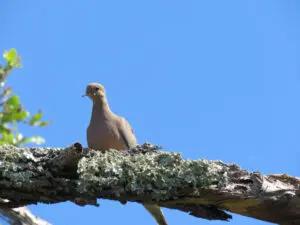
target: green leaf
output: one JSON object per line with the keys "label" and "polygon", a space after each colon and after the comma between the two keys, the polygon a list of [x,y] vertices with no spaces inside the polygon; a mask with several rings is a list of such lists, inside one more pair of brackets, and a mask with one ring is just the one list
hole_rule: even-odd
{"label": "green leaf", "polygon": [[2,118],[1,122],[4,123],[11,122],[22,121],[29,116],[29,113],[27,111],[23,110],[18,112],[7,113],[2,116]]}
{"label": "green leaf", "polygon": [[20,142],[22,142],[22,144],[33,143],[37,144],[41,144],[45,142],[45,139],[39,136],[31,136],[33,137],[23,138],[24,139]]}
{"label": "green leaf", "polygon": [[3,68],[1,66],[0,69],[0,79],[3,79],[4,77],[5,72]]}
{"label": "green leaf", "polygon": [[40,124],[40,120],[42,117],[42,113],[40,110],[39,112],[32,116],[29,122],[29,124],[35,126],[39,126]]}
{"label": "green leaf", "polygon": [[6,61],[7,61],[8,65],[12,67],[21,68],[21,62],[20,64],[21,59],[20,56],[18,56],[16,49],[13,48],[7,51],[4,51],[3,56]]}
{"label": "green leaf", "polygon": [[24,110],[22,110],[22,111],[14,113],[12,113],[12,117],[14,121],[22,121],[29,116],[29,112]]}
{"label": "green leaf", "polygon": [[0,133],[5,133],[3,132],[10,133],[11,131],[11,129],[7,126],[5,124],[1,123],[0,126]]}
{"label": "green leaf", "polygon": [[12,114],[4,114],[1,119],[1,123],[4,123],[13,122],[13,118]]}
{"label": "green leaf", "polygon": [[48,126],[50,123],[50,122],[43,121],[39,123],[39,126],[42,127]]}
{"label": "green leaf", "polygon": [[19,56],[17,56],[16,61],[14,65],[14,67],[18,68],[22,68],[21,59],[21,57]]}
{"label": "green leaf", "polygon": [[0,140],[0,146],[4,146],[2,145],[6,144],[4,141]]}
{"label": "green leaf", "polygon": [[24,124],[43,127],[48,125],[51,122],[41,121],[43,112],[39,111],[35,114],[31,118],[29,112],[24,109],[20,101],[19,96],[13,94],[10,87],[6,86],[6,79],[13,69],[22,67],[21,62],[21,58],[17,53],[16,49],[13,48],[9,50],[4,52],[3,56],[6,61],[6,65],[0,65],[0,102],[0,145],[6,144],[10,144],[18,146],[28,143],[42,144],[46,141],[40,136],[24,137],[18,130],[18,126],[20,122],[23,122]]}
{"label": "green leaf", "polygon": [[2,141],[9,144],[13,144],[14,137],[12,133],[9,133],[6,132],[2,133]]}
{"label": "green leaf", "polygon": [[9,99],[6,104],[6,107],[11,110],[16,110],[18,109],[20,105],[20,101],[18,96],[16,95],[12,95]]}
{"label": "green leaf", "polygon": [[16,61],[17,57],[17,51],[15,49],[11,49],[7,51],[4,51],[3,56],[8,63],[11,64],[11,63]]}

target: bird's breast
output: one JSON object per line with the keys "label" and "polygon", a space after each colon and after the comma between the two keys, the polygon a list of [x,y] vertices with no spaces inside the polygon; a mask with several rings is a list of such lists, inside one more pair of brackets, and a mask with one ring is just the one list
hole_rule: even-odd
{"label": "bird's breast", "polygon": [[97,150],[105,151],[109,149],[118,149],[120,150],[124,149],[123,143],[121,142],[119,133],[116,126],[113,124],[106,122],[101,121],[103,122],[96,123],[94,122],[89,125],[87,131],[87,137],[88,147]]}

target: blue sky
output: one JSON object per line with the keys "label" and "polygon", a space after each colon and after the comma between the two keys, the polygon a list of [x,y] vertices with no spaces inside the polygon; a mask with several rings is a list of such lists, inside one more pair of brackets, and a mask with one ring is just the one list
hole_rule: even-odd
{"label": "blue sky", "polygon": [[[109,102],[113,111],[127,118],[133,127],[140,143],[147,141],[164,146],[169,151],[182,152],[184,158],[195,159],[201,158],[218,159],[228,163],[234,162],[246,169],[265,173],[286,173],[300,177],[299,161],[300,111],[299,101],[300,97],[300,42],[299,15],[300,5],[296,0],[284,1],[272,0],[198,1],[157,0],[147,1],[98,1],[94,0],[80,1],[0,1],[1,36],[0,51],[15,47],[22,57],[23,69],[14,72],[8,82],[20,96],[24,106],[32,112],[42,109],[46,119],[55,121],[51,126],[41,129],[22,129],[25,135],[40,134],[48,140],[44,146],[63,147],[78,141],[86,146],[86,128],[90,120],[91,103],[88,99],[80,98],[89,82],[100,82],[106,87]],[[30,206],[33,212],[56,225],[75,224],[108,224],[155,225],[154,221],[141,205],[132,203],[124,206],[117,202],[100,200],[101,207],[80,207],[70,203]],[[198,219],[178,211],[163,209],[169,225],[194,224],[225,224],[218,221],[214,222]],[[268,223],[241,216],[234,215],[231,225],[248,224],[259,225]]]}

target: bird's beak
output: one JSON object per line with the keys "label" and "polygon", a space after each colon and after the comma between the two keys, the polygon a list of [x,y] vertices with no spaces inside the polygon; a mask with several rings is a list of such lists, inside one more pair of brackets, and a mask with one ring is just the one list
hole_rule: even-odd
{"label": "bird's beak", "polygon": [[81,96],[84,97],[88,95],[86,93]]}

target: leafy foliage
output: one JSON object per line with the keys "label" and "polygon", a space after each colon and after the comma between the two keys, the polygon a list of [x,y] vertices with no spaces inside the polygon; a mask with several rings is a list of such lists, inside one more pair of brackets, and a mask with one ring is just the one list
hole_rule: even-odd
{"label": "leafy foliage", "polygon": [[4,144],[9,144],[17,146],[21,146],[25,144],[30,143],[40,144],[45,141],[42,137],[38,136],[25,137],[19,132],[18,128],[18,124],[22,123],[28,125],[28,126],[41,127],[47,126],[50,122],[42,121],[42,113],[43,112],[39,111],[35,114],[32,117],[29,112],[22,107],[19,96],[13,94],[11,87],[6,86],[6,81],[12,70],[18,68],[22,68],[20,55],[19,57],[15,49],[11,49],[4,52],[3,57],[7,63],[4,66],[0,65],[0,146]]}

